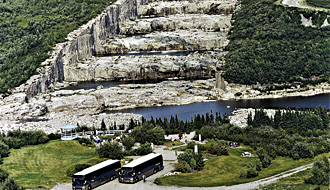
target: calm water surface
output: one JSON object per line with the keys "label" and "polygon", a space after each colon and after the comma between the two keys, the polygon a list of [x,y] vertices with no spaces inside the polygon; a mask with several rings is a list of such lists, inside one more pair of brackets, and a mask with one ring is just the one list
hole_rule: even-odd
{"label": "calm water surface", "polygon": [[186,120],[190,120],[194,115],[198,114],[204,114],[213,111],[213,113],[218,112],[222,114],[227,113],[228,115],[232,115],[231,112],[238,108],[314,108],[320,105],[330,109],[330,94],[323,94],[309,97],[295,97],[272,99],[243,100],[229,100],[206,102],[194,103],[189,105],[175,106],[150,107],[146,108],[131,109],[118,111],[113,111],[110,113],[116,113],[120,112],[125,113],[131,113],[140,114],[144,116],[145,118],[150,119],[151,116],[155,117],[165,117],[169,118],[172,114],[173,115],[177,114],[179,119]]}
{"label": "calm water surface", "polygon": [[[330,94],[323,94],[314,96],[306,97],[291,97],[287,98],[267,99],[245,100],[229,100],[206,102],[195,103],[186,105],[176,106],[170,106],[154,107],[142,108],[130,109],[118,111],[107,111],[113,113],[129,113],[140,114],[149,120],[153,116],[154,118],[159,117],[163,118],[164,117],[170,118],[171,115],[176,115],[177,113],[179,119],[184,120],[189,120],[197,114],[204,114],[212,111],[213,113],[218,112],[222,114],[227,113],[225,114],[231,115],[232,111],[239,108],[314,108],[320,105],[327,108],[330,108]],[[71,90],[84,89],[96,89],[98,85],[103,85],[104,88],[115,86],[122,84],[132,83],[132,81],[118,82],[108,81],[110,82],[86,82],[78,83],[78,86],[73,86],[66,88]],[[141,81],[136,81],[136,83],[141,83]]]}

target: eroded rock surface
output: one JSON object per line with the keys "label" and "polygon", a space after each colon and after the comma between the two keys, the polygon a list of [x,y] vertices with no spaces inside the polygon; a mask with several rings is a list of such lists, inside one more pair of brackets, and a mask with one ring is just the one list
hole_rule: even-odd
{"label": "eroded rock surface", "polygon": [[[138,19],[128,19],[120,23],[119,28],[119,34],[108,36],[108,38],[101,41],[96,51],[97,58],[90,58],[86,59],[82,62],[64,64],[64,77],[66,81],[115,80],[139,80],[162,79],[178,78],[183,79],[191,79],[193,78],[206,79],[215,77],[215,72],[220,63],[218,60],[224,55],[223,49],[228,44],[227,33],[231,25],[231,15],[235,9],[236,5],[236,0],[224,1],[205,0],[199,1],[156,1],[158,0],[138,6],[137,13]],[[180,52],[183,54],[178,54],[166,55],[166,52]],[[150,55],[150,52],[154,53],[158,51],[159,55]],[[132,53],[139,54],[126,56],[124,55]],[[121,56],[112,56],[117,53]]]}

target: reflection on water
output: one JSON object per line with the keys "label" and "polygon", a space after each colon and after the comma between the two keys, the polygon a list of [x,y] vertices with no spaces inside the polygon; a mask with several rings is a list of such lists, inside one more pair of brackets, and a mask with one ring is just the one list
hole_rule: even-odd
{"label": "reflection on water", "polygon": [[194,115],[198,114],[204,114],[213,111],[213,113],[218,112],[222,114],[226,113],[230,116],[234,109],[241,108],[314,108],[320,105],[330,109],[330,94],[322,94],[318,95],[309,97],[295,97],[272,99],[243,100],[228,100],[208,102],[193,103],[188,105],[176,106],[151,107],[145,108],[131,109],[119,111],[109,111],[112,113],[116,113],[120,112],[125,113],[131,113],[140,114],[144,116],[145,118],[150,119],[151,116],[155,117],[165,117],[170,118],[171,115],[177,114],[179,119],[184,120],[190,120]]}

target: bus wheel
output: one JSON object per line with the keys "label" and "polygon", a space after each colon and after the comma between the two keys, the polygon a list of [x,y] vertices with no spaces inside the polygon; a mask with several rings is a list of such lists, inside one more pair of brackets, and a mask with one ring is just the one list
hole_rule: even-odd
{"label": "bus wheel", "polygon": [[92,190],[92,186],[90,184],[88,187],[88,190]]}

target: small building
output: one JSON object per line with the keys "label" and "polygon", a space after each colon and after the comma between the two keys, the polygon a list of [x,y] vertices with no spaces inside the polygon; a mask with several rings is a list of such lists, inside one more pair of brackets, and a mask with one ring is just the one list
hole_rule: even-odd
{"label": "small building", "polygon": [[79,128],[75,125],[69,124],[65,124],[67,125],[64,125],[60,127],[61,133],[61,140],[72,140],[78,137],[77,128]]}

